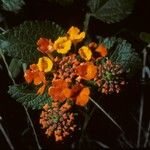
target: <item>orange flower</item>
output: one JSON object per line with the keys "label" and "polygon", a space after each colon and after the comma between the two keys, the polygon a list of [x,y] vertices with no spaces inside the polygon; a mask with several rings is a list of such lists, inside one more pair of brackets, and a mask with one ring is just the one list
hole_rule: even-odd
{"label": "orange flower", "polygon": [[26,70],[24,76],[27,83],[31,83],[33,81],[35,85],[38,85],[42,83],[42,82],[45,83],[46,83],[45,75],[44,72],[39,71],[38,66],[36,64],[32,64],[31,66],[30,64],[30,69]]}
{"label": "orange flower", "polygon": [[52,41],[47,39],[48,38],[41,38],[37,41],[37,45],[40,47],[37,48],[40,52],[45,53],[50,53],[54,51],[53,46],[53,45]]}
{"label": "orange flower", "polygon": [[103,45],[105,44],[101,44],[96,48],[96,52],[97,52],[103,57],[105,57],[107,54],[107,50],[105,46]]}
{"label": "orange flower", "polygon": [[89,62],[85,63],[84,63],[77,67],[76,70],[77,75],[82,76],[80,77],[86,80],[89,80],[94,79],[97,73],[97,68],[93,63]]}
{"label": "orange flower", "polygon": [[79,94],[76,99],[76,105],[83,106],[85,106],[88,102],[89,101],[90,89],[88,87],[84,87]]}
{"label": "orange flower", "polygon": [[54,80],[52,83],[52,86],[49,88],[48,93],[53,99],[55,101],[63,101],[67,98],[70,98],[71,94],[71,89],[68,88],[68,84],[65,80],[57,79],[58,80]]}

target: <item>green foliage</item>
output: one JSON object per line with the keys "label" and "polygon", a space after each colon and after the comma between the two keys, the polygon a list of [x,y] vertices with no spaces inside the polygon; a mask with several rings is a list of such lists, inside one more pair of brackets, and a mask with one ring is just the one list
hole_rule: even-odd
{"label": "green foliage", "polygon": [[107,48],[109,52],[109,56],[108,57],[115,63],[122,65],[122,66],[127,73],[127,77],[129,77],[129,78],[137,72],[141,67],[141,60],[139,56],[132,47],[130,43],[129,43],[125,40],[118,38],[113,37],[111,38],[100,38],[100,43],[104,43]]}
{"label": "green foliage", "polygon": [[113,23],[118,22],[125,18],[130,14],[131,14],[134,7],[134,4],[135,0],[89,0],[87,4],[91,11],[91,16],[93,16],[98,19],[99,19],[104,22],[109,23]]}
{"label": "green foliage", "polygon": [[25,6],[25,4],[24,0],[1,0],[3,9],[8,10],[6,11],[11,11],[15,12],[19,11],[22,7],[24,4]]}
{"label": "green foliage", "polygon": [[49,103],[51,102],[51,98],[46,94],[48,93],[46,93],[42,95],[37,95],[35,90],[31,89],[26,85],[13,85],[9,86],[9,88],[8,92],[11,96],[12,98],[17,99],[15,100],[21,103],[27,107],[34,109],[40,109],[45,105],[43,104]]}
{"label": "green foliage", "polygon": [[149,45],[150,41],[150,34],[149,33],[141,32],[140,35],[140,39],[146,43],[148,43]]}
{"label": "green foliage", "polygon": [[0,47],[3,51],[6,54],[14,58],[20,59],[22,61],[28,64],[31,63],[36,62],[40,56],[40,55],[42,53],[38,52],[36,43],[37,41],[40,37],[44,37],[49,38],[53,40],[64,34],[64,30],[58,25],[53,22],[47,21],[37,21],[33,22],[27,21],[20,25],[20,26],[6,32],[2,35],[0,35]]}
{"label": "green foliage", "polygon": [[16,78],[18,76],[22,69],[22,62],[19,60],[15,58],[12,58],[12,59],[9,65],[9,69],[13,78]]}

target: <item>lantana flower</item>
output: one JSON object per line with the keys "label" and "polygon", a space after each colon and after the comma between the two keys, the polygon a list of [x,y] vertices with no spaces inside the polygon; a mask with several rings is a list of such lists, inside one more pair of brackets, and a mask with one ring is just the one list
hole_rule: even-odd
{"label": "lantana flower", "polygon": [[76,73],[82,78],[86,80],[90,80],[95,78],[97,73],[97,67],[91,62],[86,62],[88,63],[83,63],[79,65],[76,69]]}
{"label": "lantana flower", "polygon": [[99,56],[106,57],[107,56],[107,52],[108,53],[106,48],[104,44],[100,44],[96,49],[96,53],[97,52],[101,55]]}
{"label": "lantana flower", "polygon": [[43,129],[45,129],[45,134],[48,136],[54,136],[56,142],[57,141],[61,141],[71,133],[74,132],[77,125],[75,124],[75,120],[74,113],[70,111],[71,105],[69,105],[66,101],[65,103],[60,105],[59,102],[52,102],[52,104],[51,105],[47,104],[43,107],[43,110],[40,116],[40,120],[39,122],[42,126]]}
{"label": "lantana flower", "polygon": [[71,44],[72,44],[70,39],[69,39],[66,37],[60,37],[54,42],[54,46],[53,44],[55,50],[59,53],[64,54],[66,54],[71,48]]}
{"label": "lantana flower", "polygon": [[26,70],[24,76],[25,79],[27,83],[31,83],[33,80],[34,84],[35,85],[37,85],[44,84],[38,89],[37,94],[43,94],[46,87],[47,82],[45,78],[45,73],[39,70],[38,66],[36,64],[32,64],[31,66],[30,64],[30,69]]}
{"label": "lantana flower", "polygon": [[39,70],[45,72],[46,73],[50,71],[51,71],[52,67],[53,67],[53,63],[51,59],[47,57],[44,56],[44,57],[39,58],[37,66],[38,66]]}
{"label": "lantana flower", "polygon": [[[123,70],[121,66],[117,64],[115,64],[110,60],[101,58],[108,56],[108,52],[106,47],[103,43],[99,44],[92,42],[86,45],[78,47],[77,43],[81,42],[85,37],[85,32],[80,32],[79,28],[72,26],[68,31],[66,35],[58,38],[53,43],[51,39],[44,38],[40,38],[37,42],[38,47],[38,51],[42,52],[44,55],[43,57],[39,58],[38,63],[30,65],[29,69],[25,71],[24,77],[27,83],[34,83],[34,85],[41,87],[37,90],[37,94],[43,94],[44,92],[48,92],[48,94],[51,99],[51,104],[47,104],[43,106],[43,110],[40,116],[40,123],[45,130],[45,134],[49,136],[54,136],[56,141],[61,141],[67,136],[74,131],[76,127],[75,120],[75,115],[73,111],[74,105],[85,107],[88,103],[90,98],[91,90],[90,92],[91,84],[93,83],[92,87],[96,86],[98,92],[105,93],[103,94],[119,93],[122,86],[126,83],[123,79]],[[90,85],[86,83],[89,81],[92,81]],[[76,45],[72,50],[72,44]],[[47,86],[48,91],[44,91]],[[64,55],[58,55],[60,54],[66,54]],[[47,81],[49,78],[50,82]]]}
{"label": "lantana flower", "polygon": [[76,105],[83,106],[85,106],[88,102],[89,101],[90,89],[88,87],[84,87],[80,92],[76,99]]}
{"label": "lantana flower", "polygon": [[37,45],[40,47],[37,48],[40,52],[48,54],[52,53],[54,50],[53,45],[53,41],[52,43],[51,39],[44,38],[40,38],[37,42]]}
{"label": "lantana flower", "polygon": [[42,83],[42,82],[45,83],[46,83],[45,75],[44,72],[40,71],[37,65],[36,64],[32,64],[31,66],[30,64],[30,69],[26,70],[24,76],[27,83],[31,83],[33,81],[35,85],[38,85]]}
{"label": "lantana flower", "polygon": [[55,80],[52,82],[52,86],[49,88],[48,93],[53,99],[55,101],[63,101],[68,98],[70,98],[71,94],[71,90],[68,86],[70,85],[64,80],[59,79]]}
{"label": "lantana flower", "polygon": [[78,52],[81,58],[87,61],[89,61],[91,59],[92,55],[92,53],[90,49],[86,46],[82,46],[79,50]]}
{"label": "lantana flower", "polygon": [[72,26],[68,31],[67,33],[70,40],[75,44],[76,44],[82,41],[85,37],[85,32],[81,32],[80,34],[80,30],[76,27]]}

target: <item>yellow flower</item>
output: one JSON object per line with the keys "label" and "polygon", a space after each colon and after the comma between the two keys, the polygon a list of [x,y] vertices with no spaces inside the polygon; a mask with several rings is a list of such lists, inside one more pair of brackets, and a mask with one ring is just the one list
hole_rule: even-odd
{"label": "yellow flower", "polygon": [[82,46],[79,50],[78,52],[82,59],[87,60],[85,61],[89,61],[91,59],[92,55],[92,53],[90,49],[86,46]]}
{"label": "yellow flower", "polygon": [[51,70],[53,66],[53,62],[51,61],[52,60],[47,57],[41,57],[41,59],[40,57],[37,65],[39,69],[39,71],[47,72],[51,71]]}
{"label": "yellow flower", "polygon": [[69,35],[69,39],[75,44],[82,41],[85,37],[85,32],[81,32],[80,34],[80,30],[76,27],[72,26],[68,31],[67,34]]}
{"label": "yellow flower", "polygon": [[54,48],[58,53],[65,54],[71,49],[71,40],[70,40],[66,37],[60,37],[55,41],[53,47],[54,45]]}

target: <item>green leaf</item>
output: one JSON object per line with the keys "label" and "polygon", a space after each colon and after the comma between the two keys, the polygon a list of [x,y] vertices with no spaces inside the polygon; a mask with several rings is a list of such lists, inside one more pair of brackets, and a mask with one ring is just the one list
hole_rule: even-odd
{"label": "green leaf", "polygon": [[23,85],[13,85],[9,86],[8,94],[9,93],[10,94],[12,98],[17,99],[15,100],[21,103],[27,107],[34,109],[41,109],[46,103],[50,103],[51,102],[51,98],[49,97],[47,93],[46,93],[42,95],[37,95],[35,91],[36,90],[31,89],[27,86]]}
{"label": "green leaf", "polygon": [[23,6],[24,4],[25,6],[25,4],[24,0],[1,0],[3,9],[8,10],[6,11],[11,11],[16,12],[20,10]]}
{"label": "green leaf", "polygon": [[0,47],[3,50],[3,52],[10,56],[14,58],[20,59],[21,61],[26,63],[28,64],[37,62],[39,57],[42,56],[40,52],[37,50],[37,46],[36,43],[39,38],[42,37],[48,38],[54,40],[58,38],[58,36],[59,36],[63,35],[65,31],[58,25],[53,22],[47,21],[36,21],[32,22],[29,21],[25,22],[18,27],[6,32],[2,35],[0,35],[0,39],[1,43],[0,46],[5,44],[3,43],[6,43],[8,45],[2,48]]}
{"label": "green leaf", "polygon": [[150,41],[150,34],[149,33],[141,32],[140,35],[140,39],[146,43],[148,43],[149,45]]}
{"label": "green leaf", "polygon": [[139,56],[132,47],[130,43],[125,40],[124,40],[120,38],[110,37],[112,38],[102,38],[101,36],[100,41],[100,43],[103,43],[106,47],[108,50],[108,54],[109,52],[108,58],[112,60],[115,63],[122,65],[123,69],[127,72],[127,77],[129,78],[133,76],[141,67],[141,62],[142,62]]}
{"label": "green leaf", "polygon": [[11,73],[13,78],[16,78],[18,76],[22,69],[22,62],[19,60],[15,58],[13,58],[10,63],[9,65],[9,69]]}
{"label": "green leaf", "polygon": [[134,6],[135,0],[89,0],[87,4],[91,11],[91,16],[93,16],[98,19],[99,19],[104,22],[109,23],[113,23],[118,22],[122,20],[128,16],[128,15],[132,13]]}

